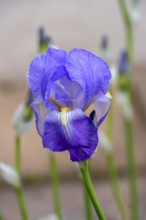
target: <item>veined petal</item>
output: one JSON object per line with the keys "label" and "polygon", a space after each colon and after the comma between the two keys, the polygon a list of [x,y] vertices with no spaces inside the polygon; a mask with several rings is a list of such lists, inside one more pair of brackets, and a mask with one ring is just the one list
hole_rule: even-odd
{"label": "veined petal", "polygon": [[39,135],[42,137],[44,133],[44,122],[46,118],[47,114],[51,111],[49,109],[45,108],[44,103],[41,102],[37,100],[35,100],[31,105],[33,111],[35,115],[36,126],[38,131]]}
{"label": "veined petal", "polygon": [[102,123],[106,116],[110,108],[110,99],[106,96],[101,96],[101,97],[96,99],[94,103],[95,107],[96,114],[97,120],[97,127]]}
{"label": "veined petal", "polygon": [[32,63],[30,65],[28,72],[27,78],[29,86],[31,90],[33,97],[39,99],[44,99],[46,91],[48,81],[52,75],[53,74],[54,74],[57,69],[59,65],[61,65],[65,63],[66,56],[66,52],[65,51],[52,48],[49,48],[46,54],[44,55],[40,55],[33,59]]}
{"label": "veined petal", "polygon": [[47,117],[45,121],[44,128],[43,143],[44,147],[48,148],[53,151],[63,151],[67,150],[70,152],[70,156],[72,161],[83,161],[88,159],[92,155],[96,148],[98,143],[97,130],[96,128],[90,119],[83,113],[81,109],[74,109],[76,110],[59,112],[57,111],[52,111]]}
{"label": "veined petal", "polygon": [[65,77],[59,79],[59,80],[49,83],[48,87],[50,86],[50,88],[48,88],[48,97],[50,97],[45,101],[47,101],[47,105],[46,106],[54,110],[57,108],[53,107],[52,103],[49,99],[57,100],[56,101],[60,106],[64,106],[68,107],[72,109],[77,108],[77,107],[82,108],[83,104],[84,96],[84,91],[82,87],[81,87],[79,83],[71,80],[66,76],[63,76]]}
{"label": "veined petal", "polygon": [[79,49],[74,49],[67,55],[66,68],[68,72],[71,79],[78,82],[84,88],[85,92],[85,103],[84,110],[90,105],[93,100],[93,98],[99,94],[106,94],[109,88],[109,81],[111,77],[111,74],[107,65],[102,59],[85,50]]}

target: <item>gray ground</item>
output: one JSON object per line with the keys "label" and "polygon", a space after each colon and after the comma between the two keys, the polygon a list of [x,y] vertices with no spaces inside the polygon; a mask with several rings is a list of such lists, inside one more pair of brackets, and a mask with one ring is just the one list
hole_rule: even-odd
{"label": "gray ground", "polygon": [[[30,217],[30,220],[36,220],[40,217],[49,214],[53,213],[52,196],[49,184],[50,183],[36,186],[26,186],[24,189],[25,196]],[[83,220],[85,219],[84,215],[84,211],[82,194],[82,190],[79,182],[69,181],[71,182],[61,182],[61,192],[63,212],[65,220]],[[97,195],[98,195],[99,199],[107,217],[107,220],[120,220],[120,216],[115,201],[114,201],[110,186],[108,182],[103,180],[97,181],[97,179],[94,183]],[[5,220],[20,220],[21,218],[19,214],[15,193],[12,188],[0,188],[0,210],[2,210],[5,218]],[[139,194],[140,210],[141,220],[145,220],[146,194],[145,185],[146,187],[146,176],[139,177],[138,185],[139,187]],[[129,201],[128,194],[127,180],[123,177],[120,182],[121,184],[121,192],[124,203],[126,208],[129,213],[130,210],[130,205]],[[94,219],[97,219],[96,215]]]}

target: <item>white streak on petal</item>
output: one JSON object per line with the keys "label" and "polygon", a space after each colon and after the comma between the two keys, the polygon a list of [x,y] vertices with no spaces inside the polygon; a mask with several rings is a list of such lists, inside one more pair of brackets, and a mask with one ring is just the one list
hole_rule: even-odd
{"label": "white streak on petal", "polygon": [[61,122],[64,126],[67,125],[68,121],[67,120],[67,113],[68,112],[64,111],[60,113],[60,116]]}

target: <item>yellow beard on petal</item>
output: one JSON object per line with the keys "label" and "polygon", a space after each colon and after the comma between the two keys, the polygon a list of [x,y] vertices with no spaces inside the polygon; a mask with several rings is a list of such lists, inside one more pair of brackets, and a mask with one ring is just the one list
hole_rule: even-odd
{"label": "yellow beard on petal", "polygon": [[61,111],[60,115],[61,121],[61,122],[64,126],[68,123],[67,118],[67,112],[71,110],[72,109],[68,107],[64,107],[60,109]]}

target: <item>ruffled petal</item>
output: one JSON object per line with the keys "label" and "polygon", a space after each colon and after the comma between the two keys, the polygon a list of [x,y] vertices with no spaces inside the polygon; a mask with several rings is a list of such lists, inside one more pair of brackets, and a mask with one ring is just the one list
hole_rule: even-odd
{"label": "ruffled petal", "polygon": [[102,59],[85,50],[79,49],[75,49],[68,53],[66,63],[65,65],[71,79],[78,82],[84,89],[85,91],[85,100],[84,111],[93,101],[94,97],[98,95],[99,94],[106,94],[109,88],[109,81],[111,77],[111,74],[107,65]]}
{"label": "ruffled petal", "polygon": [[95,107],[96,114],[97,120],[97,127],[100,126],[101,122],[102,123],[106,116],[110,108],[110,99],[106,96],[102,96],[98,98],[97,98],[94,103]]}
{"label": "ruffled petal", "polygon": [[47,89],[46,93],[45,102],[46,107],[52,109],[50,110],[55,110],[57,109],[55,105],[53,104],[52,100],[55,100],[59,105],[63,107],[65,106],[73,109],[77,107],[82,108],[84,99],[84,91],[83,89],[78,82],[74,81],[71,80],[65,67],[63,66],[59,66],[55,73],[52,76],[49,81],[47,85]]}
{"label": "ruffled petal", "polygon": [[29,86],[31,90],[33,97],[39,99],[44,99],[45,97],[46,90],[48,81],[50,78],[56,71],[59,65],[63,65],[65,63],[66,57],[66,53],[65,51],[52,48],[49,48],[46,54],[44,55],[40,55],[33,59],[32,63],[30,65],[28,72],[27,78]]}
{"label": "ruffled petal", "polygon": [[70,156],[72,161],[82,161],[86,160],[91,157],[91,156],[94,152],[97,146],[98,140],[97,134],[97,130],[93,123],[92,122],[81,110],[82,109],[74,109],[76,110],[59,112],[57,111],[51,111],[51,112],[47,117],[45,121],[44,128],[43,143],[44,147],[48,148],[53,151],[63,151],[67,150],[70,152]]}
{"label": "ruffled petal", "polygon": [[44,133],[44,122],[45,120],[47,115],[49,114],[50,110],[44,107],[44,103],[41,102],[37,100],[35,100],[31,105],[33,111],[35,115],[35,118],[37,130],[40,136],[42,137]]}

